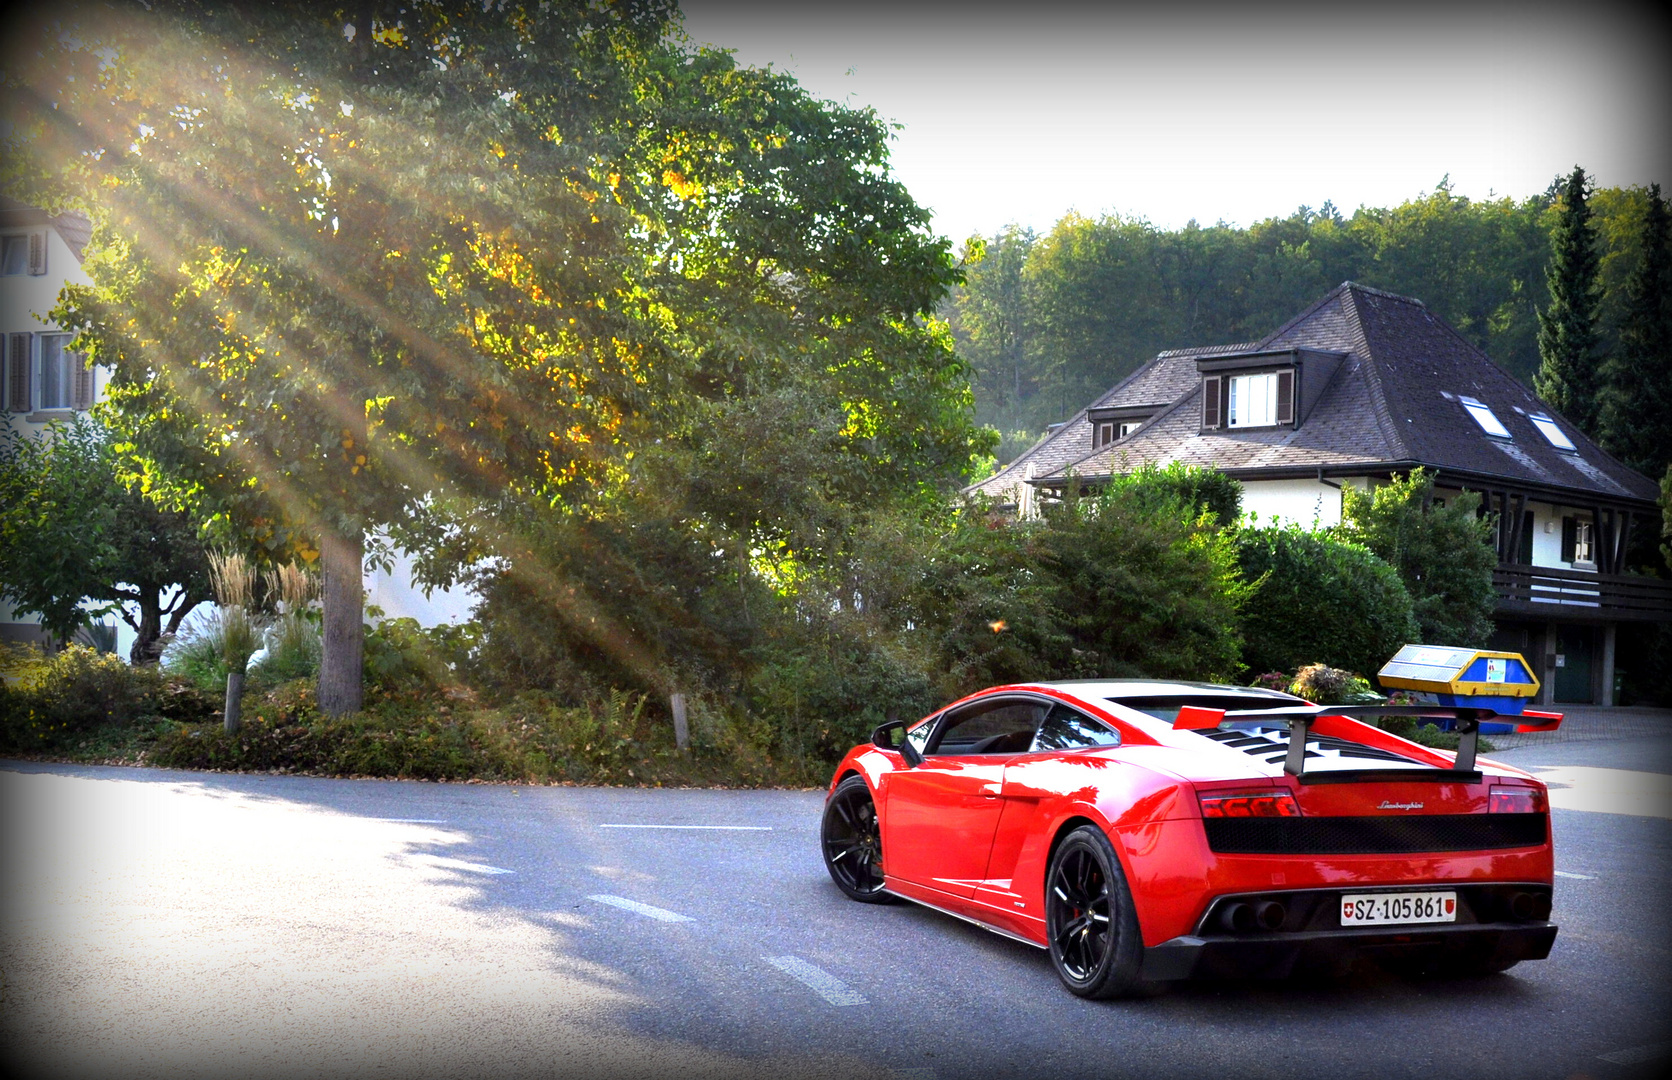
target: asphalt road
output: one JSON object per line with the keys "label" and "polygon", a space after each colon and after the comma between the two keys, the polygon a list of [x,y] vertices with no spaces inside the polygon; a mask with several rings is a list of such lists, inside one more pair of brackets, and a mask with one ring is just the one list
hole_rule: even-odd
{"label": "asphalt road", "polygon": [[1044,953],[914,905],[868,906],[845,901],[827,879],[816,846],[821,793],[542,788],[222,775],[11,763],[0,766],[0,1061],[13,1075],[111,1077],[618,1077],[1402,1077],[1609,1078],[1658,1075],[1672,1059],[1671,798],[1672,756],[1658,740],[1525,747],[1499,755],[1523,767],[1556,768],[1559,936],[1551,959],[1488,978],[1449,982],[1360,973],[1343,979],[1192,984],[1143,1002],[1084,1003],[1059,987]]}

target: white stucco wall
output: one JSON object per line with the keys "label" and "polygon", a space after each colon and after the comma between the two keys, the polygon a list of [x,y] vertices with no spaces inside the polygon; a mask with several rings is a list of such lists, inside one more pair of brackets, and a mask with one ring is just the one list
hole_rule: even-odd
{"label": "white stucco wall", "polygon": [[438,589],[426,596],[421,588],[413,584],[412,570],[413,558],[404,551],[398,551],[391,571],[377,570],[366,575],[367,605],[382,608],[384,618],[411,617],[425,627],[467,621],[480,598],[472,591],[464,588]]}
{"label": "white stucco wall", "polygon": [[1341,495],[1337,479],[1328,484],[1313,479],[1244,481],[1242,507],[1245,515],[1253,514],[1258,524],[1272,524],[1274,519],[1280,522],[1296,524],[1306,528],[1334,526],[1341,521]]}

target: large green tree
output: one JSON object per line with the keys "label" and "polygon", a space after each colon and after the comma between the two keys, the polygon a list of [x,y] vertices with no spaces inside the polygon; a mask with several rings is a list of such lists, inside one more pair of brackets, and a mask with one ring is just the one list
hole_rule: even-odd
{"label": "large green tree", "polygon": [[[955,276],[949,253],[886,167],[886,131],[872,115],[812,101],[786,76],[737,68],[728,56],[681,45],[671,3],[247,7],[176,2],[87,14],[71,36],[43,25],[36,40],[45,59],[19,66],[24,137],[62,161],[100,221],[88,290],[73,292],[61,316],[98,360],[118,370],[112,397],[131,436],[136,467],[158,497],[206,506],[274,557],[318,552],[325,568],[325,653],[319,698],[329,712],[359,705],[363,540],[378,529],[421,548],[432,581],[495,554],[560,617],[636,665],[653,660],[603,606],[572,602],[557,568],[541,560],[527,515],[581,511],[656,462],[658,439],[699,456],[738,432],[738,401],[787,382],[815,388],[821,415],[839,414],[824,461],[852,463],[839,480],[846,493],[942,486],[961,473],[972,447],[964,376],[942,329],[923,320]],[[744,536],[793,532],[793,499],[750,511],[740,498],[713,510]]]}
{"label": "large green tree", "polygon": [[979,381],[978,392],[989,407],[977,418],[1006,429],[1032,420],[1019,411],[1036,390],[1036,351],[1031,340],[1030,309],[1023,272],[1037,239],[1032,230],[1011,224],[985,244],[981,258],[969,268],[966,282],[954,291],[950,313],[953,330],[961,352]]}
{"label": "large green tree", "polygon": [[1496,602],[1492,573],[1498,559],[1492,544],[1494,518],[1478,516],[1479,495],[1464,491],[1443,505],[1433,498],[1434,474],[1421,468],[1366,492],[1349,485],[1343,488],[1342,522],[1338,530],[1341,537],[1367,548],[1396,569],[1410,596],[1423,644],[1483,648],[1493,629],[1492,615]]}
{"label": "large green tree", "polygon": [[1576,167],[1561,186],[1557,221],[1551,237],[1551,257],[1545,273],[1550,303],[1538,312],[1540,367],[1533,384],[1540,397],[1588,434],[1597,435],[1600,337],[1598,323],[1600,259],[1588,200],[1592,189],[1582,168]]}
{"label": "large green tree", "polygon": [[1672,461],[1672,220],[1657,184],[1651,186],[1640,228],[1639,260],[1626,284],[1624,309],[1618,348],[1603,367],[1599,414],[1600,438],[1605,449],[1647,476],[1658,477]]}
{"label": "large green tree", "polygon": [[64,642],[87,623],[91,611],[114,611],[137,633],[130,657],[136,664],[157,662],[164,635],[176,631],[184,617],[209,596],[205,555],[194,523],[183,513],[164,510],[118,480],[116,454],[108,433],[94,420],[82,416],[69,424],[54,424],[38,435],[9,430],[0,439],[0,593],[18,610],[39,615],[45,629]]}

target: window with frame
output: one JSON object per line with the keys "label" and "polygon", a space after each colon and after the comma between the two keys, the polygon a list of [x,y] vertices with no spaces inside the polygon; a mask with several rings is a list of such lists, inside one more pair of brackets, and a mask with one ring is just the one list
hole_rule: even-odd
{"label": "window with frame", "polygon": [[1236,375],[1209,375],[1203,380],[1203,429],[1276,427],[1292,425],[1296,419],[1296,372],[1291,368]]}
{"label": "window with frame", "polygon": [[16,276],[28,273],[30,260],[30,236],[26,234],[15,234],[0,237],[0,276]]}
{"label": "window with frame", "polygon": [[1022,753],[1029,749],[1046,710],[1044,704],[1030,699],[1000,698],[975,703],[950,714],[941,722],[940,729],[932,738],[928,753],[943,755],[972,755]]}
{"label": "window with frame", "polygon": [[1594,522],[1588,517],[1567,516],[1563,520],[1562,560],[1572,564],[1594,564]]}
{"label": "window with frame", "polygon": [[1133,433],[1145,423],[1143,419],[1123,422],[1119,425],[1118,438],[1124,438]]}
{"label": "window with frame", "polygon": [[1577,452],[1577,448],[1573,441],[1549,415],[1541,413],[1531,413],[1529,418],[1536,428],[1554,448],[1569,452]]}
{"label": "window with frame", "polygon": [[1034,738],[1031,749],[1036,752],[1080,749],[1101,746],[1119,746],[1120,738],[1117,733],[1102,723],[1064,704],[1058,703],[1051,707]]}
{"label": "window with frame", "polygon": [[40,334],[40,346],[39,409],[44,410],[85,409],[91,404],[90,372],[81,358],[67,348],[72,336],[68,334]]}
{"label": "window with frame", "polygon": [[1102,421],[1095,424],[1093,444],[1095,449],[1112,443],[1116,437],[1115,433],[1116,425],[1111,421]]}
{"label": "window with frame", "polygon": [[1458,399],[1470,416],[1487,435],[1497,438],[1512,439],[1512,435],[1495,414],[1488,405],[1472,397],[1460,395]]}
{"label": "window with frame", "polygon": [[1259,427],[1276,425],[1277,377],[1275,372],[1233,376],[1229,381],[1228,427]]}

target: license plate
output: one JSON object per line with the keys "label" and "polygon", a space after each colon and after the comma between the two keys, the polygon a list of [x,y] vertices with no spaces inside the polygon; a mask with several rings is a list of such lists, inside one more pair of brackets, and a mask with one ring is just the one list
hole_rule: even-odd
{"label": "license plate", "polygon": [[1456,893],[1451,891],[1365,894],[1344,894],[1341,899],[1340,920],[1342,926],[1356,926],[1455,922],[1457,909]]}

